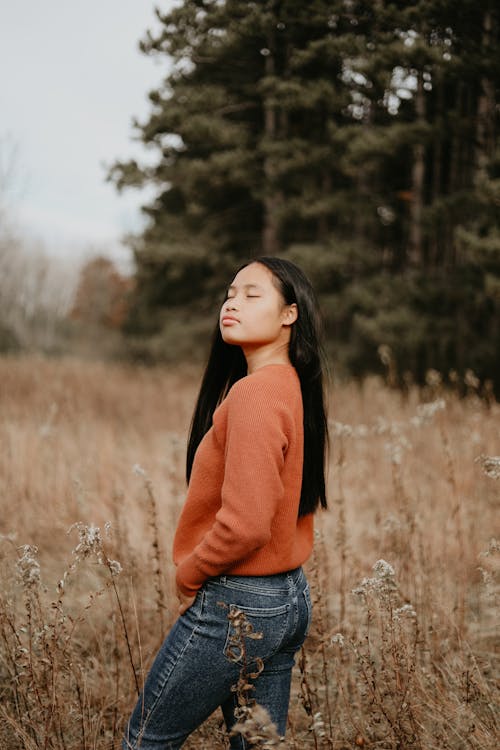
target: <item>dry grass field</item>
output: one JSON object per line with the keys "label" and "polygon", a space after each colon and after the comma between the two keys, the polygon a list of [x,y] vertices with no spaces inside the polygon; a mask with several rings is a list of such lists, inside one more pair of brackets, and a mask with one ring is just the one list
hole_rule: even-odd
{"label": "dry grass field", "polygon": [[[498,684],[498,525],[500,463],[478,458],[500,454],[500,405],[482,403],[472,391],[463,399],[434,387],[412,390],[404,397],[372,378],[362,385],[346,384],[332,388],[329,511],[318,514],[315,552],[307,567],[315,604],[313,628],[295,669],[287,740],[279,746],[288,749],[495,749],[499,748]],[[199,376],[197,371],[134,368],[116,365],[28,357],[0,359],[0,749],[5,750],[103,750],[119,747],[120,732],[151,659],[176,614],[170,547],[185,488],[183,477],[185,439]],[[227,747],[219,715],[215,715],[187,741],[186,748],[212,750]],[[245,730],[259,748],[277,744],[250,705]]]}

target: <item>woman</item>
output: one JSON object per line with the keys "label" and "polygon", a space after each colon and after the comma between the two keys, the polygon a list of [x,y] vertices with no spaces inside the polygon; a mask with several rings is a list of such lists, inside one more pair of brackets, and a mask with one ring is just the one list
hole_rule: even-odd
{"label": "woman", "polygon": [[[294,655],[305,639],[311,616],[309,588],[301,567],[310,554],[313,542],[313,513],[320,504],[326,508],[324,469],[327,430],[319,349],[319,317],[312,287],[300,269],[289,261],[263,256],[242,267],[232,281],[222,308],[193,418],[187,454],[188,493],[175,535],[173,548],[180,615],[156,657],[127,728],[123,748],[174,750],[220,705],[229,731],[235,722],[236,695],[233,689],[243,665],[249,672],[260,670],[250,697],[267,709],[281,736],[285,733]],[[258,638],[245,638],[243,645],[232,615],[240,610]],[[242,750],[248,746],[241,735],[231,736],[231,748]]]}

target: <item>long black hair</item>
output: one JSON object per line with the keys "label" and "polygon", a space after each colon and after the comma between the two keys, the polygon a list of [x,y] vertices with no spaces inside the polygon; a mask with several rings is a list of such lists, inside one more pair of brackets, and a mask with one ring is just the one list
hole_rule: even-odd
{"label": "long black hair", "polygon": [[[325,487],[325,464],[328,441],[328,431],[324,390],[324,371],[321,341],[321,325],[318,304],[311,284],[301,269],[289,260],[273,257],[261,256],[245,264],[239,269],[256,262],[266,267],[272,272],[274,283],[287,305],[295,303],[298,309],[298,319],[292,324],[288,353],[291,363],[295,368],[300,379],[304,417],[304,451],[303,472],[299,516],[314,512],[320,503],[323,508],[327,506]],[[186,475],[189,483],[195,452],[201,440],[211,426],[214,411],[224,398],[232,385],[247,374],[247,363],[240,346],[225,344],[217,321],[211,349],[192,420],[187,450]]]}

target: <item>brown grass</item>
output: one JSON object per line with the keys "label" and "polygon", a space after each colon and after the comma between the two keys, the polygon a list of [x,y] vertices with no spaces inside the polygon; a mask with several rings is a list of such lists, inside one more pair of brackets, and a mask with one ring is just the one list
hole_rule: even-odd
{"label": "brown grass", "polygon": [[[499,547],[490,541],[497,533],[499,482],[483,474],[477,456],[499,454],[500,407],[494,403],[487,407],[472,393],[462,401],[452,394],[412,389],[405,399],[373,378],[362,385],[340,385],[332,391],[332,451],[329,476],[330,511],[318,515],[315,552],[307,567],[315,599],[315,622],[295,675],[286,748],[492,749],[498,747],[497,578]],[[118,747],[121,730],[143,676],[176,611],[170,550],[175,523],[184,497],[184,444],[199,377],[197,370],[149,369],[30,357],[0,359],[0,709],[0,748],[86,750]],[[186,748],[223,748],[226,743],[216,716],[187,741]],[[442,397],[446,408],[420,415],[422,401],[433,402]]]}

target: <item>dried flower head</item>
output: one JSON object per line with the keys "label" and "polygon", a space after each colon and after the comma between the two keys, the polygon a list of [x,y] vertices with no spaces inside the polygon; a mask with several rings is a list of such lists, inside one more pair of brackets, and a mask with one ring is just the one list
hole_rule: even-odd
{"label": "dried flower head", "polygon": [[368,426],[364,424],[359,424],[353,428],[353,433],[354,437],[360,438],[364,438],[369,436],[370,432],[370,430]]}
{"label": "dried flower head", "polygon": [[485,592],[488,598],[492,600],[495,606],[500,600],[500,541],[494,538],[491,538],[487,549],[480,553],[479,557],[482,561],[482,565],[479,567]]}
{"label": "dried flower head", "polygon": [[144,478],[147,478],[147,474],[145,470],[138,464],[137,463],[133,465],[132,470],[137,476],[140,476]]}
{"label": "dried flower head", "polygon": [[317,711],[313,716],[313,719],[311,727],[311,731],[313,731],[320,737],[326,737],[325,727],[325,723],[322,716],[321,712]]}
{"label": "dried flower head", "polygon": [[330,425],[332,434],[336,437],[351,437],[353,434],[353,428],[351,425],[331,420]]}
{"label": "dried flower head", "polygon": [[493,556],[500,553],[500,541],[495,538],[491,538],[489,542],[488,549],[480,553],[480,557],[488,557]]}
{"label": "dried flower head", "polygon": [[431,387],[435,388],[439,387],[442,383],[442,377],[440,372],[432,368],[429,368],[425,375],[426,384]]}
{"label": "dried flower head", "polygon": [[377,350],[379,357],[381,361],[385,366],[389,366],[393,360],[393,354],[390,346],[384,344],[380,344]]}
{"label": "dried flower head", "polygon": [[405,618],[411,619],[415,619],[417,615],[415,610],[411,604],[406,604],[401,607],[393,611],[392,616],[395,621]]}
{"label": "dried flower head", "polygon": [[73,550],[73,553],[78,561],[85,559],[91,556],[95,556],[100,564],[103,562],[102,555],[103,557],[102,542],[100,528],[91,524],[87,525],[82,522],[77,522],[70,527],[69,532],[75,528],[78,530],[79,538],[79,542]]}
{"label": "dried flower head", "polygon": [[472,369],[467,369],[464,376],[464,383],[470,388],[474,390],[479,389],[480,381]]}
{"label": "dried flower head", "polygon": [[251,746],[264,749],[280,746],[285,740],[280,736],[274,723],[272,722],[268,712],[264,707],[258,704],[243,706],[239,709],[239,720],[232,728],[231,735],[241,734],[243,738],[249,742]]}
{"label": "dried flower head", "polygon": [[408,450],[411,446],[411,444],[407,438],[403,435],[398,434],[392,441],[385,443],[384,448],[389,453],[392,464],[401,465],[404,451]]}
{"label": "dried flower head", "polygon": [[382,527],[383,531],[389,534],[399,532],[406,526],[401,519],[401,518],[393,514],[389,514],[382,522]]}
{"label": "dried flower head", "polygon": [[369,592],[386,594],[394,592],[397,588],[394,569],[389,563],[380,558],[374,565],[372,569],[376,575],[371,578],[363,578],[359,586],[352,590],[352,594],[366,596]]}
{"label": "dried flower head", "polygon": [[[77,528],[79,536],[79,541],[77,545],[73,550],[75,561],[69,570],[73,570],[78,563],[90,557],[94,557],[98,564],[106,566],[113,577],[120,574],[122,570],[122,566],[118,561],[110,559],[105,553],[100,528],[91,524],[87,525],[82,522],[77,522],[69,528],[68,533]],[[64,586],[67,577],[66,573],[64,579],[58,583],[60,591]],[[109,536],[111,525],[106,522],[105,529],[106,536]]]}
{"label": "dried flower head", "polygon": [[375,573],[377,577],[381,579],[394,578],[395,574],[394,568],[389,563],[382,559],[379,559],[374,565],[372,569]]}
{"label": "dried flower head", "polygon": [[31,545],[24,545],[19,548],[20,556],[16,564],[17,571],[22,582],[23,587],[26,591],[36,589],[40,584],[40,566],[37,559],[38,547]]}
{"label": "dried flower head", "polygon": [[420,404],[417,408],[417,415],[411,418],[410,423],[413,427],[418,428],[427,423],[431,422],[437,412],[446,409],[446,403],[444,399],[440,398],[431,402]]}
{"label": "dried flower head", "polygon": [[392,432],[392,424],[382,416],[378,416],[376,419],[375,425],[373,429],[374,434],[379,435],[387,434]]}
{"label": "dried flower head", "polygon": [[500,456],[487,456],[482,454],[476,458],[475,462],[479,463],[484,474],[490,478],[497,480],[500,479]]}
{"label": "dried flower head", "polygon": [[118,576],[122,572],[122,568],[121,563],[115,560],[109,559],[107,561],[107,566],[112,576]]}

